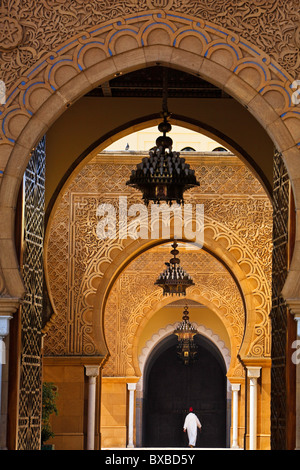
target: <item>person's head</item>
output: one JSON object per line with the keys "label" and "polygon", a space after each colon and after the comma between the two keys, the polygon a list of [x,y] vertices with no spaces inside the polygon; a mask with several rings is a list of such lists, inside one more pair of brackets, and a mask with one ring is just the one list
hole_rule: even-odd
{"label": "person's head", "polygon": [[191,406],[189,409],[189,412],[193,412],[193,408]]}

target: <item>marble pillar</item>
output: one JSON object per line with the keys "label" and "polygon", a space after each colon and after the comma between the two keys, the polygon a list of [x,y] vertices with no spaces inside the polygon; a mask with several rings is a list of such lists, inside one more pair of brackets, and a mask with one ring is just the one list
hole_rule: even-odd
{"label": "marble pillar", "polygon": [[95,428],[96,396],[96,379],[99,374],[100,366],[89,365],[85,366],[86,374],[89,378],[88,406],[88,414],[87,437],[87,450],[94,450],[95,446]]}
{"label": "marble pillar", "polygon": [[249,379],[249,450],[256,450],[257,446],[257,380],[260,376],[261,370],[261,366],[247,366],[247,375]]}
{"label": "marble pillar", "polygon": [[239,448],[238,441],[238,417],[239,413],[238,406],[238,396],[241,386],[240,384],[232,384],[232,443],[231,447],[234,448]]}
{"label": "marble pillar", "polygon": [[128,383],[127,385],[129,392],[129,412],[128,433],[128,442],[127,447],[129,448],[133,448],[134,446],[133,438],[134,420],[134,402],[135,404],[134,396],[136,388],[136,383]]}

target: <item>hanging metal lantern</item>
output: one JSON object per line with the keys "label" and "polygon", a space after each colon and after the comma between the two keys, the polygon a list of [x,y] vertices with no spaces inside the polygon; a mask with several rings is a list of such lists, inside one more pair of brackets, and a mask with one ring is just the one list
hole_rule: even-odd
{"label": "hanging metal lantern", "polygon": [[163,295],[186,295],[186,289],[194,284],[194,283],[190,275],[186,273],[180,265],[180,259],[176,256],[180,253],[177,249],[178,244],[175,241],[172,245],[171,253],[174,257],[164,264],[168,267],[159,275],[159,277],[154,284],[162,287],[163,291]]}
{"label": "hanging metal lantern", "polygon": [[165,74],[164,73],[163,108],[162,114],[163,120],[159,125],[158,130],[164,134],[156,139],[156,146],[149,151],[149,157],[143,158],[142,162],[137,165],[136,169],[132,171],[130,178],[126,185],[136,188],[142,192],[142,199],[147,207],[150,201],[156,203],[165,202],[170,205],[173,203],[184,204],[183,193],[192,187],[201,185],[196,178],[194,170],[190,168],[190,165],[186,163],[184,158],[180,157],[180,153],[172,150],[173,140],[165,134],[171,130],[171,125],[168,121],[170,114],[167,108],[167,90]]}
{"label": "hanging metal lantern", "polygon": [[197,334],[197,330],[193,327],[189,320],[189,314],[188,307],[186,306],[183,313],[183,317],[182,321],[178,326],[174,332],[174,333],[178,338],[178,344],[176,349],[177,351],[177,355],[180,360],[184,365],[188,365],[194,362],[197,358],[198,348],[194,340],[194,336]]}

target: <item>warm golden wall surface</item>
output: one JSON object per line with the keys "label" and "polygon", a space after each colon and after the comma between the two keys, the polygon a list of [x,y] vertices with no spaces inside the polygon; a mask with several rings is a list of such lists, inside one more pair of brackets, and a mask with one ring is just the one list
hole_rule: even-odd
{"label": "warm golden wall surface", "polygon": [[84,450],[85,446],[84,430],[86,425],[85,422],[85,411],[86,407],[85,392],[84,368],[82,364],[75,364],[67,359],[59,363],[55,360],[45,361],[43,379],[46,382],[50,382],[54,383],[58,390],[58,395],[57,406],[59,413],[52,421],[52,429],[56,437],[49,442],[54,443],[56,450]]}

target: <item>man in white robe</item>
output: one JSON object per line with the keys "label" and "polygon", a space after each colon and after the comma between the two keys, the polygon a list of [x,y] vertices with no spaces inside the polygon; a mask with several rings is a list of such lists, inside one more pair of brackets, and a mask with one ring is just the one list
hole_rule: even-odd
{"label": "man in white robe", "polygon": [[189,447],[194,447],[196,444],[197,435],[197,431],[198,427],[201,431],[202,426],[198,418],[194,412],[193,414],[193,408],[189,408],[189,414],[187,415],[185,419],[183,428],[184,432],[187,432],[189,441]]}

